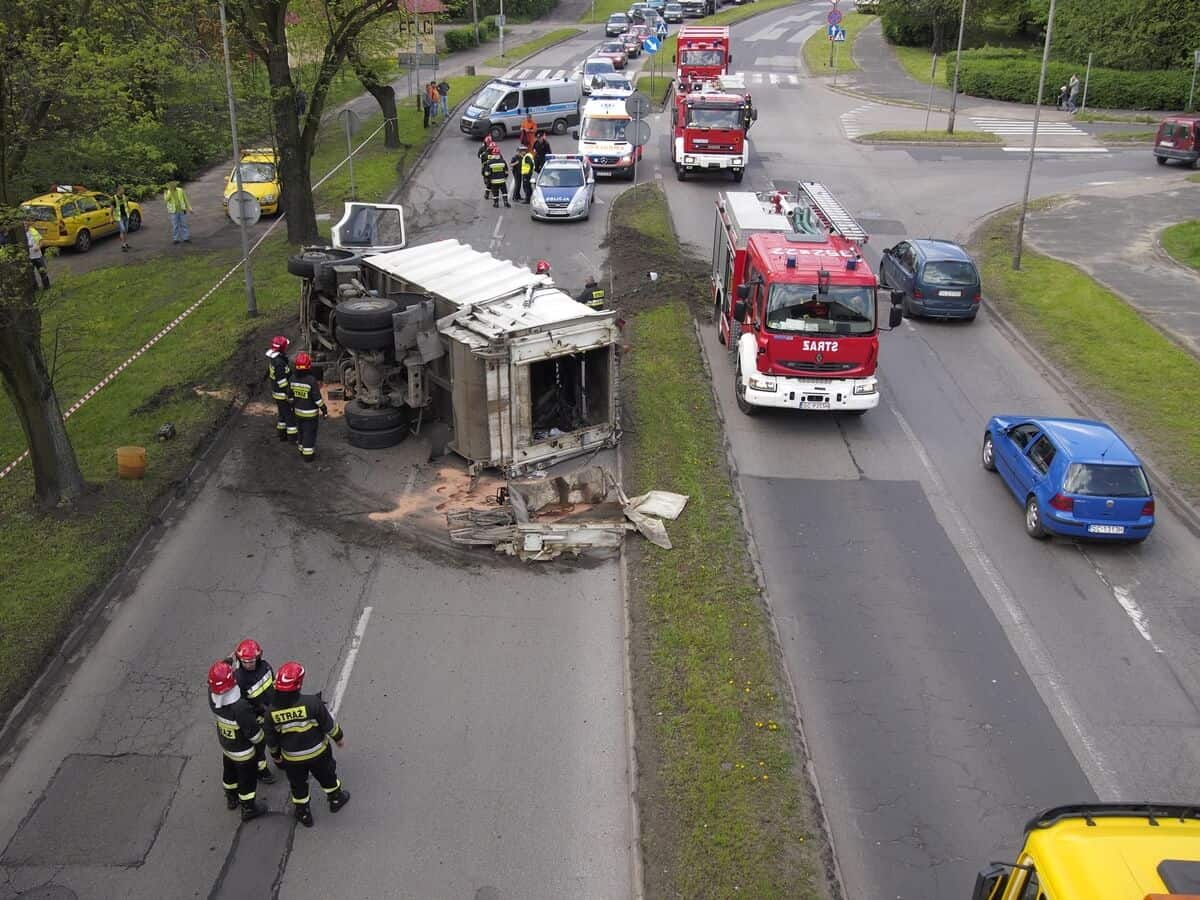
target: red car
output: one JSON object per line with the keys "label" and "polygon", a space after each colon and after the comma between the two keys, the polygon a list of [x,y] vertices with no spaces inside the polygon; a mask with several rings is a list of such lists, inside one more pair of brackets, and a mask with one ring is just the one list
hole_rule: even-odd
{"label": "red car", "polygon": [[641,52],[641,38],[632,31],[628,31],[623,34],[620,37],[625,49],[628,58],[632,58],[640,56]]}
{"label": "red car", "polygon": [[611,60],[615,69],[622,70],[626,67],[628,56],[623,42],[619,40],[605,42],[600,49],[593,54],[594,57],[606,58]]}

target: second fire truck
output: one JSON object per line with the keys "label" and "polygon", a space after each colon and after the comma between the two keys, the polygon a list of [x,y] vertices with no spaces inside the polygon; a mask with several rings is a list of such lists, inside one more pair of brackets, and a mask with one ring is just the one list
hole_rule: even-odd
{"label": "second fire truck", "polygon": [[[860,253],[869,235],[823,185],[800,181],[795,192],[725,192],[717,200],[712,273],[714,312],[720,341],[732,351],[737,407],[749,416],[766,407],[861,414],[879,405],[877,370],[879,353],[877,280]],[[893,298],[889,319],[890,328],[901,324],[901,311]]]}
{"label": "second fire truck", "polygon": [[697,88],[703,81],[727,74],[733,61],[731,56],[729,30],[727,26],[684,25],[678,31],[676,55],[672,58],[676,68],[676,92],[687,92]]}
{"label": "second fire truck", "polygon": [[702,81],[697,90],[676,92],[672,109],[673,138],[671,148],[671,157],[678,180],[683,180],[688,174],[713,171],[729,171],[735,181],[741,181],[749,159],[750,145],[746,135],[757,115],[742,75],[730,74]]}

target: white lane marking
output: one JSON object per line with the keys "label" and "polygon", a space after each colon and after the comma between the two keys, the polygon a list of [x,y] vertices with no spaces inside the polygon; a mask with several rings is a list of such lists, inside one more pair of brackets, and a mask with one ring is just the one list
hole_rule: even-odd
{"label": "white lane marking", "polygon": [[876,108],[876,104],[865,104],[844,113],[839,117],[848,138],[852,139],[862,134],[866,127],[859,121],[859,117],[872,109]]}
{"label": "white lane marking", "polygon": [[501,231],[504,215],[501,213],[497,220],[492,237],[497,240],[501,235]]}
{"label": "white lane marking", "polygon": [[777,85],[779,82],[779,75],[775,73],[769,73],[768,76],[769,80],[772,85]]}
{"label": "white lane marking", "polygon": [[799,79],[797,75],[793,74],[789,74],[785,77],[787,77],[788,83],[794,85],[799,83]]}
{"label": "white lane marking", "polygon": [[[997,134],[1032,134],[1034,123],[1032,119],[1013,119],[979,116],[981,117],[971,117],[971,121],[982,130]],[[1084,137],[1088,136],[1086,132],[1068,123],[1057,122],[1039,121],[1038,128],[1039,133],[1077,136]]]}
{"label": "white lane marking", "polygon": [[762,84],[764,80],[763,77],[763,73],[759,72],[751,72],[746,74],[748,74],[750,82],[756,84]]}
{"label": "white lane marking", "polygon": [[1142,636],[1151,646],[1155,652],[1160,654],[1164,651],[1156,644],[1149,631],[1148,620],[1144,612],[1137,603],[1128,589],[1112,584],[1111,589],[1117,601],[1128,615],[1134,626]]}
{"label": "white lane marking", "polygon": [[[1108,148],[1076,147],[1046,147],[1043,146],[1034,148],[1034,153],[1096,153],[1105,154],[1109,152]],[[1030,147],[1012,147],[1006,146],[1001,148],[1004,152],[1023,153],[1029,153]]]}
{"label": "white lane marking", "polygon": [[538,80],[542,80],[547,79],[551,71],[550,69],[546,69],[540,71],[536,76]]}
{"label": "white lane marking", "polygon": [[353,633],[349,649],[334,691],[333,701],[330,708],[332,714],[336,717],[351,675],[355,661],[364,638],[366,627],[372,611],[373,607],[365,606],[360,616]]}
{"label": "white lane marking", "polygon": [[1109,185],[1118,183],[1114,181],[1093,181],[1088,183],[1089,186],[1100,186]]}
{"label": "white lane marking", "polygon": [[1045,699],[1054,703],[1076,737],[1085,757],[1079,760],[1086,776],[1101,800],[1115,800],[1122,796],[1118,780],[1099,751],[1096,740],[1085,730],[1083,714],[1076,707],[1052,658],[1041,642],[1034,627],[1025,616],[978,537],[953,499],[945,483],[911,426],[896,407],[892,406],[892,411],[918,457],[937,496],[949,513],[960,538],[982,571],[1011,626],[1001,625],[1031,678],[1043,680],[1050,693]]}

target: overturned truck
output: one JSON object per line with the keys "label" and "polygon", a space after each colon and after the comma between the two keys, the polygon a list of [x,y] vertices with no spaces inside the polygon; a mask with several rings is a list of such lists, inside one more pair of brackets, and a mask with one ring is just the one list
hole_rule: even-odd
{"label": "overturned truck", "polygon": [[445,446],[465,459],[472,474],[491,467],[513,476],[615,444],[619,438],[617,327],[615,312],[591,310],[554,286],[549,278],[450,239],[408,248],[364,255],[345,249],[308,249],[288,265],[302,280],[300,317],[301,343],[313,354],[327,381],[340,381],[346,401],[345,414],[351,445],[372,448],[389,446],[434,420],[450,426]]}

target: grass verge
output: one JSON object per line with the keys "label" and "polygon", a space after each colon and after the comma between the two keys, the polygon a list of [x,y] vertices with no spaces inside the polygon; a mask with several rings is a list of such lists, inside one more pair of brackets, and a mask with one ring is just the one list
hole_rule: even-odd
{"label": "grass verge", "polygon": [[1097,139],[1106,143],[1149,143],[1154,141],[1156,135],[1156,131],[1114,131],[1112,132],[1100,133],[1096,135]]}
{"label": "grass verge", "polygon": [[489,67],[502,68],[517,60],[521,59],[549,46],[568,39],[583,33],[583,29],[566,27],[554,30],[542,36],[520,44],[510,48],[502,55],[493,56],[484,62],[482,66]]}
{"label": "grass verge", "polygon": [[1161,243],[1166,252],[1181,264],[1200,270],[1200,219],[1169,226],[1162,232]]}
{"label": "grass verge", "polygon": [[1020,272],[1011,269],[1016,213],[1004,213],[994,218],[977,233],[974,246],[990,301],[1120,423],[1138,436],[1135,442],[1145,448],[1192,499],[1200,498],[1200,362],[1148,323],[1137,311],[1075,267],[1025,249]]}
{"label": "grass verge", "polygon": [[1145,114],[1121,114],[1081,110],[1074,115],[1075,121],[1090,122],[1104,122],[1127,123],[1150,124],[1159,122],[1161,117]]}
{"label": "grass verge", "polygon": [[861,142],[875,141],[886,142],[890,141],[906,143],[1002,143],[1002,138],[989,132],[956,130],[952,135],[944,131],[896,130],[886,130],[859,135],[855,140]]}
{"label": "grass verge", "polygon": [[836,54],[835,65],[831,65],[831,44],[824,29],[819,30],[808,38],[803,46],[803,55],[807,69],[812,75],[830,75],[858,70],[858,66],[853,59],[853,49],[858,34],[866,25],[875,20],[875,16],[857,13],[847,13],[840,24],[846,33],[846,40],[836,45]]}
{"label": "grass verge", "polygon": [[673,79],[672,74],[657,74],[655,75],[639,75],[636,82],[636,89],[646,94],[650,97],[652,101],[660,106],[665,104]]}
{"label": "grass verge", "polygon": [[799,755],[796,730],[785,702],[768,620],[750,564],[709,382],[697,345],[690,302],[698,301],[700,262],[681,258],[662,191],[648,186],[627,191],[614,204],[609,246],[615,281],[645,279],[644,269],[675,268],[675,276],[655,282],[654,293],[628,325],[632,349],[626,365],[628,478],[634,492],[655,488],[683,492],[690,497],[685,513],[668,528],[674,548],[668,552],[644,543],[632,552],[630,575],[642,841],[647,896],[701,898],[816,898],[829,896],[822,863],[824,840]]}
{"label": "grass verge", "polygon": [[1187,180],[1191,182],[1200,183],[1200,173],[1199,173],[1189,176]]}
{"label": "grass verge", "polygon": [[936,74],[932,74],[933,56],[932,52],[927,48],[896,45],[889,45],[893,51],[897,60],[909,76],[925,85],[929,85],[936,80],[938,86],[944,86],[943,68],[948,64],[953,65],[953,54],[943,54],[938,57]]}

